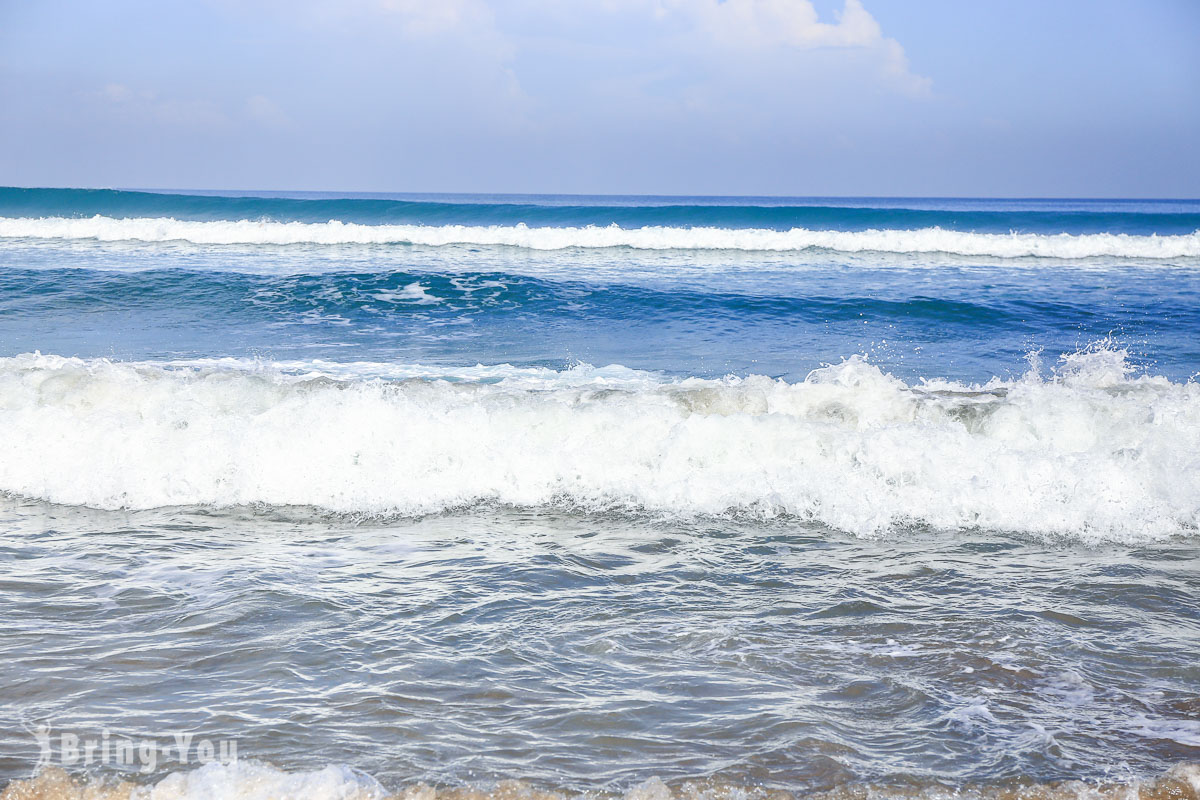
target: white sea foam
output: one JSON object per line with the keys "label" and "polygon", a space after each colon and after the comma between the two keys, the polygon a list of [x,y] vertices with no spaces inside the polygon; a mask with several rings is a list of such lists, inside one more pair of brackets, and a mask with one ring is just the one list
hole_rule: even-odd
{"label": "white sea foam", "polygon": [[317,223],[256,221],[186,221],[169,218],[112,218],[98,215],[90,218],[0,218],[0,237],[46,239],[93,239],[103,241],[187,241],[203,245],[270,244],[334,244],[493,245],[545,250],[622,247],[651,250],[703,250],[792,251],[818,249],[845,252],[942,253],[1005,258],[1035,257],[1074,259],[1101,257],[1156,259],[1200,257],[1200,231],[1183,235],[976,233],[930,228],[914,230],[871,230],[852,232],[796,228],[786,231],[705,227],[529,227],[523,224],[483,226],[366,225],[336,221]]}
{"label": "white sea foam", "polygon": [[402,302],[420,305],[433,305],[441,303],[442,299],[428,294],[428,290],[419,283],[411,283],[398,292],[384,291],[377,292],[372,295],[374,299],[386,302]]}
{"label": "white sea foam", "polygon": [[286,772],[269,765],[253,761],[237,761],[226,764],[211,762],[190,771],[173,772],[153,783],[141,785],[113,780],[113,776],[74,779],[59,768],[46,769],[33,780],[13,782],[4,793],[4,798],[40,798],[44,800],[80,800],[84,798],[120,800],[382,800],[389,795],[375,779],[361,772],[342,765],[331,765],[318,770]]}
{"label": "white sea foam", "polygon": [[1138,716],[1131,721],[1135,727],[1130,728],[1131,732],[1150,739],[1169,740],[1192,747],[1200,748],[1200,720],[1192,719],[1155,719],[1144,716]]}
{"label": "white sea foam", "polygon": [[801,516],[859,535],[882,535],[897,524],[918,523],[945,529],[977,527],[1102,540],[1139,541],[1195,532],[1200,522],[1200,384],[1130,376],[1120,352],[1101,350],[1068,357],[1054,375],[968,386],[944,380],[907,385],[859,358],[818,370],[794,385],[764,377],[674,380],[618,367],[551,370],[481,367],[441,372],[411,366],[255,363],[230,360],[164,363],[124,363],[29,354],[0,360],[0,491],[67,504],[136,509],[174,505],[235,506],[253,504],[312,506],[355,515],[418,515],[487,503],[678,515],[740,513]]}
{"label": "white sea foam", "polygon": [[344,766],[329,766],[316,771],[287,773],[267,765],[253,762],[238,762],[228,765],[211,763],[190,772],[175,772],[142,792],[133,794],[147,800],[232,800],[268,800],[274,798],[310,798],[314,800],[379,800],[387,795],[379,783],[367,775]]}

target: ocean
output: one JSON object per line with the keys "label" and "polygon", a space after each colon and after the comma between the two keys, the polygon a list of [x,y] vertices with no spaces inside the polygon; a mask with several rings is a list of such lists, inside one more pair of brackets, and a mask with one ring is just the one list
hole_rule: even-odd
{"label": "ocean", "polygon": [[1200,201],[511,196],[168,192],[0,188],[0,784],[4,800],[108,798],[293,798],[443,800],[741,800],[911,798],[1200,798]]}

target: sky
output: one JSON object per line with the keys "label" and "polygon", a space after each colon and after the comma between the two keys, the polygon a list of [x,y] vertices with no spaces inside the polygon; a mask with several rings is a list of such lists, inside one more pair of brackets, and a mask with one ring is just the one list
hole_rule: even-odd
{"label": "sky", "polygon": [[190,0],[0,0],[0,181],[2,185],[328,191],[839,196],[1200,197],[1200,0]]}

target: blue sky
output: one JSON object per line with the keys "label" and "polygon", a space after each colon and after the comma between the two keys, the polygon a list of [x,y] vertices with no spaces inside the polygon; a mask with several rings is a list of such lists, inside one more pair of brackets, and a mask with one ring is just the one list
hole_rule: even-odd
{"label": "blue sky", "polygon": [[1200,197],[1200,3],[1195,0],[412,0],[0,1],[0,184],[19,185],[386,191],[833,195]]}

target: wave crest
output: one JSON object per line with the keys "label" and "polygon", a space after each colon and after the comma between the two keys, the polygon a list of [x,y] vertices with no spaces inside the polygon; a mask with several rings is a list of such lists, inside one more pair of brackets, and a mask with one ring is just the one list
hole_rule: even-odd
{"label": "wave crest", "polygon": [[931,228],[911,230],[876,229],[852,232],[831,230],[694,227],[529,227],[523,224],[482,226],[370,225],[332,221],[320,223],[260,221],[190,221],[171,218],[115,218],[97,215],[89,218],[0,218],[0,237],[17,238],[155,242],[184,241],[206,245],[377,244],[506,246],[539,250],[624,247],[647,250],[722,250],[778,252],[816,249],[840,252],[945,253],[980,257],[1078,259],[1101,257],[1160,259],[1200,257],[1200,231],[1181,235],[978,233]]}
{"label": "wave crest", "polygon": [[125,363],[31,355],[0,359],[0,491],[56,502],[111,509],[171,506],[307,506],[356,515],[419,515],[484,504],[529,507],[564,504],[577,510],[698,515],[736,513],[807,518],[857,535],[880,535],[896,525],[919,524],[945,529],[984,528],[1134,542],[1195,531],[1200,523],[1200,384],[1130,376],[1119,351],[1073,355],[1049,380],[1033,376],[972,387],[942,380],[910,386],[856,357],[792,384],[763,377],[671,380],[627,369],[581,367],[564,372],[479,367],[442,377],[405,367],[391,380],[387,369],[339,371],[245,362]]}

